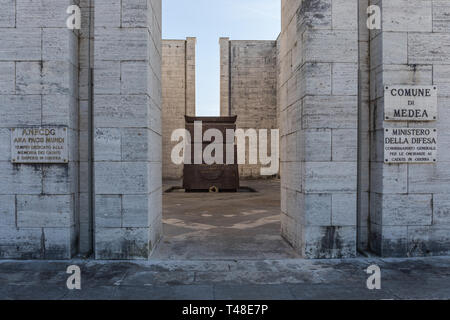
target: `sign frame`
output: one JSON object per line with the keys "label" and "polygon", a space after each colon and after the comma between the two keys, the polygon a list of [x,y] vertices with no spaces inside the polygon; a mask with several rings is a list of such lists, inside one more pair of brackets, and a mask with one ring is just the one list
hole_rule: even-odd
{"label": "sign frame", "polygon": [[[436,85],[384,85],[384,121],[416,121],[423,122],[436,121],[438,118],[438,89]],[[413,93],[408,90],[422,90],[418,92],[416,91],[417,96],[406,95]],[[422,96],[429,92],[431,96]],[[398,96],[393,96],[394,89]]]}
{"label": "sign frame", "polygon": [[[11,143],[11,163],[16,164],[69,164],[69,149],[68,134],[69,128],[66,126],[45,126],[16,127],[10,129]],[[25,152],[27,154],[20,154]]]}
{"label": "sign frame", "polygon": [[[405,127],[401,128],[395,127],[393,128],[386,128],[382,131],[384,132],[383,139],[383,149],[384,153],[383,155],[385,164],[433,164],[437,162],[438,152],[438,132],[437,128],[417,128]],[[402,142],[401,138],[396,138],[394,134],[394,130],[424,130],[430,133],[427,135],[416,136],[416,139],[434,139],[436,144],[430,144],[436,148],[433,150],[417,150],[418,146],[423,144],[414,143],[401,143]],[[407,152],[406,148],[416,148],[408,151],[415,152],[413,151],[424,153],[427,155],[415,155],[425,157],[419,160],[415,160],[407,157],[413,157],[414,155],[403,154]],[[391,150],[387,150],[389,145],[394,146],[400,146],[403,144],[406,150],[399,149],[395,151]],[[394,139],[400,139],[400,143],[391,143],[387,143],[388,139],[391,139],[391,141],[396,141]],[[393,159],[394,156],[399,158],[397,160]],[[395,154],[391,153],[395,152]]]}

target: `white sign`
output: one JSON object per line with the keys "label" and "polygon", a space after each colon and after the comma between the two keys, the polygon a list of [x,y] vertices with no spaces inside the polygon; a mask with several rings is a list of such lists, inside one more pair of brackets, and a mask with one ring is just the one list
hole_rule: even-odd
{"label": "white sign", "polygon": [[384,102],[385,108],[384,112],[386,121],[432,121],[437,119],[437,86],[385,86]]}
{"label": "white sign", "polygon": [[65,127],[31,127],[27,128],[15,128],[11,129],[11,161],[14,163],[68,163],[68,146],[67,135],[68,129]]}
{"label": "white sign", "polygon": [[437,161],[437,129],[431,128],[391,128],[385,129],[384,142],[384,153],[385,163],[433,163]]}

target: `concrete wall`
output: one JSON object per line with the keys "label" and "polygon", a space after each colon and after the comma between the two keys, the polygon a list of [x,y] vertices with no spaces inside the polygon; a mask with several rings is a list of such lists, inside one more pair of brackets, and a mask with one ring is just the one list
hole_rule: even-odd
{"label": "concrete wall", "polygon": [[180,179],[183,175],[183,165],[177,165],[172,162],[171,157],[171,152],[173,148],[178,142],[171,142],[171,136],[173,131],[185,127],[184,115],[195,116],[195,52],[196,38],[188,38],[185,40],[163,40],[162,45],[162,139],[163,157],[162,155],[163,171],[162,175],[164,179]]}
{"label": "concrete wall", "polygon": [[[221,47],[220,54],[221,74],[220,78],[221,84],[221,115],[237,115],[237,129],[270,129],[277,129],[277,41],[258,41],[254,40],[236,41],[230,41],[226,38],[221,38],[219,42]],[[249,145],[247,141],[246,152],[246,164],[239,165],[239,172],[241,177],[250,178],[256,178],[261,177],[259,159],[257,164],[250,164],[248,155]]]}
{"label": "concrete wall", "polygon": [[95,255],[97,259],[146,259],[154,248],[161,235],[162,192],[161,137],[161,58],[162,54],[161,37],[161,0],[141,1],[122,1],[113,3],[109,0],[95,0],[94,98],[95,222]]}
{"label": "concrete wall", "polygon": [[[0,200],[0,258],[35,259],[68,259],[77,251],[77,236],[79,224],[78,209],[78,89],[77,85],[78,67],[78,32],[73,32],[66,27],[66,10],[69,5],[79,1],[59,0],[36,1],[26,0],[2,0],[0,18]],[[11,130],[16,127],[41,126],[67,126],[68,132],[69,160],[68,164],[11,164],[10,140]]]}
{"label": "concrete wall", "polygon": [[[450,34],[450,1],[430,0],[381,0],[371,2],[381,6],[383,29],[371,31],[371,78],[370,82],[371,92],[371,128],[372,147],[371,160],[371,191],[370,195],[371,249],[381,256],[415,256],[449,254],[450,250],[450,113],[449,107],[450,101]],[[394,84],[411,84],[436,85],[438,89],[438,120],[430,122],[403,122],[399,123],[383,121],[384,102],[383,98],[384,86]],[[383,164],[383,143],[384,129],[392,127],[430,127],[438,129],[438,158],[436,164]]]}
{"label": "concrete wall", "polygon": [[279,39],[279,78],[278,85],[281,138],[281,185],[282,234],[304,257],[317,258],[350,257],[356,255],[357,187],[357,149],[358,63],[357,1],[352,0],[328,0],[306,1],[283,0],[282,5],[282,32]]}

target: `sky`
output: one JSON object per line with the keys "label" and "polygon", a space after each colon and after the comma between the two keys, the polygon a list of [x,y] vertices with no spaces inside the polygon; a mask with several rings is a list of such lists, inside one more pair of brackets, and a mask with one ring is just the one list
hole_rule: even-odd
{"label": "sky", "polygon": [[280,0],[162,0],[163,19],[162,24],[163,39],[184,39],[188,37],[197,37],[196,56],[196,116],[216,116],[220,114],[220,74],[219,37],[228,37],[232,40],[275,40],[279,35],[281,26],[280,17],[281,17]]}

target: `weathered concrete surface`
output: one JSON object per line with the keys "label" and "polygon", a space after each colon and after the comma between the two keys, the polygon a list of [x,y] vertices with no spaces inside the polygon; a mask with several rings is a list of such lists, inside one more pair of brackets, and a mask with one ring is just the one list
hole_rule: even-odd
{"label": "weathered concrete surface", "polygon": [[350,0],[334,1],[328,0],[306,1],[282,0],[282,28],[278,41],[278,104],[280,136],[282,234],[296,249],[303,256],[313,258],[335,258],[356,256],[357,205],[357,173],[358,99],[358,62],[357,1]]}
{"label": "weathered concrete surface", "polygon": [[[180,192],[164,193],[163,198],[163,224],[164,236],[151,258],[164,259],[279,259],[299,257],[295,252],[282,238],[280,234],[280,196],[278,180],[243,180],[240,185],[251,187],[259,192],[253,193],[188,193]],[[174,183],[166,182],[164,190]]]}
{"label": "weathered concrete surface", "polygon": [[183,165],[174,164],[171,159],[171,154],[172,150],[179,142],[171,142],[171,136],[174,130],[185,128],[185,115],[191,116],[195,116],[196,89],[195,84],[195,54],[196,38],[189,37],[184,40],[163,40],[162,43],[162,140],[162,177],[168,179],[180,179],[183,175]]}
{"label": "weathered concrete surface", "polygon": [[[186,299],[259,299],[420,299],[450,299],[450,257],[433,257],[431,258],[393,258],[385,259],[365,258],[342,260],[312,260],[296,259],[274,260],[186,260],[182,261],[156,260],[138,262],[73,260],[69,261],[0,261],[0,299],[136,299],[151,300]],[[74,264],[81,267],[81,290],[70,291],[66,287],[67,267]],[[367,277],[366,270],[372,263],[381,267],[381,290],[368,290],[366,286]]]}
{"label": "weathered concrete surface", "polygon": [[[222,116],[237,115],[237,129],[252,129],[274,129],[278,128],[277,115],[277,42],[272,40],[235,40],[229,41],[229,38],[220,38],[219,42],[220,46],[220,112]],[[261,167],[265,167],[257,160],[251,164],[249,154],[250,143],[246,142],[245,164],[239,164],[239,175],[244,178],[261,178]],[[268,152],[270,155],[270,137],[268,137]]]}
{"label": "weathered concrete surface", "polygon": [[[95,8],[94,95],[94,128],[95,228],[95,255],[97,259],[147,259],[161,235],[161,175],[162,167],[161,108],[161,58],[162,54],[161,35],[161,0],[145,1],[138,5],[125,1],[111,5],[110,1],[96,0]],[[130,198],[139,198],[138,203],[148,202],[135,210],[128,210]],[[133,219],[137,215],[144,218],[139,220]]]}
{"label": "weathered concrete surface", "polygon": [[[450,64],[450,38],[448,34],[449,20],[444,18],[450,10],[450,1],[388,0],[370,2],[382,6],[383,30],[371,30],[370,55],[371,59],[370,110],[372,124],[370,128],[372,150],[371,154],[370,191],[370,249],[382,256],[409,256],[448,255],[450,251],[450,210],[448,201],[450,190],[449,115],[449,94],[447,76],[443,76]],[[398,123],[383,121],[384,101],[384,87],[395,84],[414,85],[436,85],[438,92],[438,120],[430,122],[406,122]],[[385,128],[400,127],[423,127],[436,128],[438,132],[438,155],[437,162],[433,164],[385,164],[383,156],[384,133]]]}

